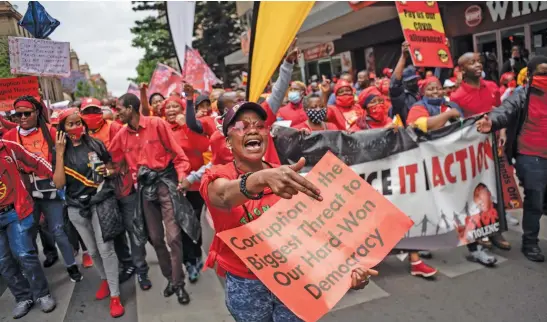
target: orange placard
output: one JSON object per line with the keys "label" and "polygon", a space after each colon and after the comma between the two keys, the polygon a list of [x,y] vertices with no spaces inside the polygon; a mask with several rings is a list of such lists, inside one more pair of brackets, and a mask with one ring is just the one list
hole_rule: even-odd
{"label": "orange placard", "polygon": [[318,202],[301,193],[289,200],[282,199],[257,220],[243,226],[217,234],[242,260],[255,275],[290,309],[304,321],[316,321],[329,311],[344,296],[351,284],[351,272],[356,268],[371,268],[378,264],[400,240],[412,226],[414,222],[361,178],[333,154],[329,151],[305,177],[322,190],[323,202]]}
{"label": "orange placard", "polygon": [[505,209],[523,209],[523,203],[519,188],[516,182],[514,174],[514,168],[509,164],[505,155],[502,151],[499,155],[499,166],[501,177],[504,205],[505,203]]}
{"label": "orange placard", "polygon": [[13,110],[13,104],[16,99],[21,96],[28,95],[35,97],[39,100],[40,97],[39,92],[39,88],[38,77],[34,76],[25,76],[27,77],[10,78],[0,79],[0,111],[9,111]]}
{"label": "orange placard", "polygon": [[453,63],[438,6],[436,1],[397,1],[396,4],[404,36],[410,47],[410,52],[414,66],[421,67],[432,67],[453,68]]}

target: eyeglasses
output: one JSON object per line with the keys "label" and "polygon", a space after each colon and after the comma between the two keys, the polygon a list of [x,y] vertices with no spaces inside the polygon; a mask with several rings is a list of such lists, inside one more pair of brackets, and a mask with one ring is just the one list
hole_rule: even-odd
{"label": "eyeglasses", "polygon": [[32,110],[34,111],[19,112],[15,112],[13,115],[16,117],[21,118],[24,116],[26,118],[30,117],[36,110]]}
{"label": "eyeglasses", "polygon": [[229,132],[235,131],[239,133],[245,133],[250,132],[251,128],[255,128],[259,133],[260,134],[267,134],[269,130],[270,129],[266,126],[264,121],[257,121],[253,122],[245,121],[238,121],[234,123],[234,126],[229,129]]}

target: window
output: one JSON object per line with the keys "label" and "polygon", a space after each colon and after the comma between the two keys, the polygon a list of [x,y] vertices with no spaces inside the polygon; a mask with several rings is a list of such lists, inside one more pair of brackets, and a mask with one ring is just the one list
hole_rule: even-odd
{"label": "window", "polygon": [[532,57],[535,55],[547,55],[547,22],[536,24],[530,26],[531,30],[531,49]]}
{"label": "window", "polygon": [[502,58],[502,61],[505,62],[511,58],[511,51],[512,47],[516,46],[520,46],[521,52],[525,47],[525,32],[524,27],[516,27],[518,28],[513,28],[501,31]]}

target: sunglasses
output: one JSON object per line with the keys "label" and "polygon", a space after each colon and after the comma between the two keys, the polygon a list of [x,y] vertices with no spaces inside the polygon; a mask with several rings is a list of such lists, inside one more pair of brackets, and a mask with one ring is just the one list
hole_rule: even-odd
{"label": "sunglasses", "polygon": [[16,117],[20,118],[24,116],[26,118],[30,117],[36,110],[32,110],[34,111],[19,112],[15,112],[13,115]]}
{"label": "sunglasses", "polygon": [[269,128],[266,126],[264,121],[257,121],[253,122],[245,121],[239,121],[235,122],[233,127],[230,128],[229,132],[236,131],[234,132],[241,133],[245,133],[249,132],[252,128],[255,128],[259,133],[260,134],[266,134],[269,132]]}

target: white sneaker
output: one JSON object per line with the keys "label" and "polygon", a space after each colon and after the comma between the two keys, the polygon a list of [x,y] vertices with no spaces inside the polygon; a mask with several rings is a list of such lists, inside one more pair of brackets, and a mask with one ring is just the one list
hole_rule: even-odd
{"label": "white sneaker", "polygon": [[512,215],[513,214],[507,213],[506,216],[506,220],[509,225],[516,226],[520,224],[519,220]]}

